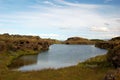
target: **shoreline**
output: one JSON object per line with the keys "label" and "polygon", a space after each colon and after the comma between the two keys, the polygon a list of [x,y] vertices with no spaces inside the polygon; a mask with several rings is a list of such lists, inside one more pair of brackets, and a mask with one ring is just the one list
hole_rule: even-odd
{"label": "shoreline", "polygon": [[[49,71],[50,75],[55,75],[55,74],[58,75],[56,72],[63,71],[67,71],[69,75],[69,72],[76,70],[74,71],[77,72],[76,69],[80,70],[78,69],[80,69],[81,72],[78,72],[81,74],[82,71],[82,73],[86,74],[87,71],[88,74],[92,72],[91,71],[93,72],[91,75],[95,74],[94,71],[93,73],[94,69],[98,71],[104,71],[99,74],[105,75],[107,71],[108,72],[110,70],[116,71],[114,69],[114,68],[103,66],[105,64],[101,65],[100,65],[102,61],[100,60],[103,60],[103,63],[105,58],[104,55],[100,55],[102,56],[93,57],[89,59],[88,60],[88,61],[81,62],[76,65],[62,68],[58,69],[46,69],[40,70],[34,71],[36,70],[23,72],[19,71],[12,71],[8,69],[3,71],[2,73],[4,72],[7,73],[11,72],[9,73],[14,72],[11,74],[11,78],[12,77],[16,74],[12,74],[15,73],[21,75],[21,76],[24,75],[28,74],[32,76],[32,75],[36,74],[40,74],[45,73],[46,75]],[[28,54],[29,53],[25,54],[26,52],[23,53],[23,54],[16,57],[17,58],[24,55],[34,55],[39,53],[35,53],[33,50],[33,52]],[[11,56],[8,56],[8,60],[9,62],[10,60],[9,59],[12,59],[10,58],[9,57]],[[38,79],[34,79],[35,77],[34,78],[33,76],[33,80],[37,80]],[[6,75],[6,78],[8,74],[3,74],[5,75],[4,76]],[[54,74],[55,73],[51,73],[51,72],[55,72],[56,73]],[[28,79],[25,80],[29,80],[29,76]],[[8,79],[4,79],[2,80],[6,80]],[[43,80],[47,80],[49,79],[45,79]],[[94,65],[98,64],[97,65],[97,66]],[[98,63],[97,61],[98,58]],[[19,51],[18,53],[20,53]],[[85,78],[84,80],[86,80]]]}
{"label": "shoreline", "polygon": [[[50,45],[49,40],[48,41],[41,39],[40,38],[36,36],[37,37],[27,36],[22,36],[12,35],[12,37],[9,35],[3,35],[5,36],[0,36],[2,39],[2,41],[0,41],[0,50],[3,50],[0,53],[0,80],[41,80],[39,79],[44,80],[103,80],[106,74],[106,73],[111,72],[114,74],[115,71],[116,73],[116,69],[112,67],[110,62],[108,62],[106,57],[104,56],[106,55],[101,56],[97,56],[90,59],[84,62],[80,63],[77,65],[64,68],[56,69],[58,70],[51,69],[47,69],[39,71],[19,72],[21,71],[12,71],[9,69],[8,68],[8,64],[9,66],[12,62],[14,60],[21,56],[28,55],[32,55],[37,54],[43,50],[48,50]],[[109,53],[113,54],[112,51],[116,51],[116,49],[119,49],[119,47],[114,49],[109,51]],[[120,75],[118,75],[114,77],[116,77],[116,80],[120,80]],[[113,56],[110,55],[110,59],[112,59]],[[119,41],[114,41],[118,44]],[[100,44],[100,46],[102,47],[101,45],[105,45],[104,44]],[[29,42],[29,38],[31,39]],[[111,42],[110,44],[112,45]],[[109,44],[106,46],[107,47]],[[14,40],[13,38],[14,36]],[[54,44],[54,41],[53,42]]]}

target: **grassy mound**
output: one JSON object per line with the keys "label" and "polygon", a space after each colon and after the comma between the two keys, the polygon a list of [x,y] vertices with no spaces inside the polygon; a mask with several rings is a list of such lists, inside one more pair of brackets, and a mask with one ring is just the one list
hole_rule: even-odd
{"label": "grassy mound", "polygon": [[65,41],[63,42],[66,44],[94,44],[94,41],[89,40],[85,38],[77,37],[73,37],[69,38]]}

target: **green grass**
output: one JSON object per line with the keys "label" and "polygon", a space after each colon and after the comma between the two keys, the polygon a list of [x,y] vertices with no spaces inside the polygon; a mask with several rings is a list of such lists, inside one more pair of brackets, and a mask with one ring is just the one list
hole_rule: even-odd
{"label": "green grass", "polygon": [[100,67],[100,68],[104,67],[102,68],[106,67],[110,67],[110,64],[107,60],[107,55],[98,55],[100,56],[96,56],[94,57],[89,59],[82,63],[80,63],[80,65],[83,64],[85,67],[85,65],[89,67]]}

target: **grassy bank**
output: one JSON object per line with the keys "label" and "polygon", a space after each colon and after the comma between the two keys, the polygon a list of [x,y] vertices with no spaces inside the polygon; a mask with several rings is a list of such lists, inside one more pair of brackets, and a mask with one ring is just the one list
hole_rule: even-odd
{"label": "grassy bank", "polygon": [[5,66],[6,69],[8,65],[9,66],[12,62],[14,60],[21,56],[26,55],[31,55],[38,54],[38,52],[36,51],[32,51],[28,50],[30,51],[22,51],[12,52],[0,53],[0,68],[1,66]]}
{"label": "grassy bank", "polygon": [[[113,68],[107,66],[109,65],[106,61],[106,55],[98,56],[90,59],[82,63],[79,63],[78,65],[65,68],[58,69],[56,70],[52,69],[48,69],[39,71],[31,71],[27,72],[13,71],[9,70],[7,67],[14,59],[22,55],[31,54],[36,54],[36,52],[32,51],[25,52],[21,51],[16,52],[17,54],[18,55],[14,55],[14,53],[4,54],[0,54],[0,80],[103,80],[103,79],[107,72],[114,72],[115,74],[116,70]],[[117,80],[120,80],[120,76],[116,76]]]}

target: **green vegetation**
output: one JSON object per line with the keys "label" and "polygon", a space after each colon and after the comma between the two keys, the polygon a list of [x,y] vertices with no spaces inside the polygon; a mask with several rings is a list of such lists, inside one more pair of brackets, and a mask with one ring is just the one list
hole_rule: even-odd
{"label": "green vegetation", "polygon": [[89,59],[82,63],[89,66],[98,67],[109,67],[109,65],[110,65],[107,61],[106,55],[99,55],[101,56],[97,56]]}
{"label": "green vegetation", "polygon": [[101,42],[105,40],[97,39],[91,39],[91,41],[97,42]]}
{"label": "green vegetation", "polygon": [[[3,34],[5,35],[0,35],[0,80],[103,80],[106,74],[106,73],[111,72],[109,73],[115,74],[115,76],[116,80],[120,80],[120,72],[119,72],[114,68],[110,66],[112,64],[108,60],[108,56],[111,59],[114,57],[110,57],[112,53],[113,54],[111,51],[106,55],[97,56],[89,59],[84,62],[78,64],[78,65],[65,68],[57,69],[49,69],[38,71],[33,71],[23,72],[10,70],[8,67],[10,66],[15,59],[23,55],[30,55],[37,54],[39,51],[48,50],[50,44],[52,44],[53,43],[48,40],[39,38],[38,36],[25,36],[15,35]],[[114,49],[113,52],[119,53],[120,51],[119,51],[120,49],[118,47]],[[85,39],[84,41],[89,41]],[[118,43],[118,39],[117,42],[115,43]],[[118,57],[120,60],[119,56]],[[115,55],[117,55],[116,53]],[[53,42],[54,44],[54,41]],[[109,53],[109,56],[108,55]]]}

